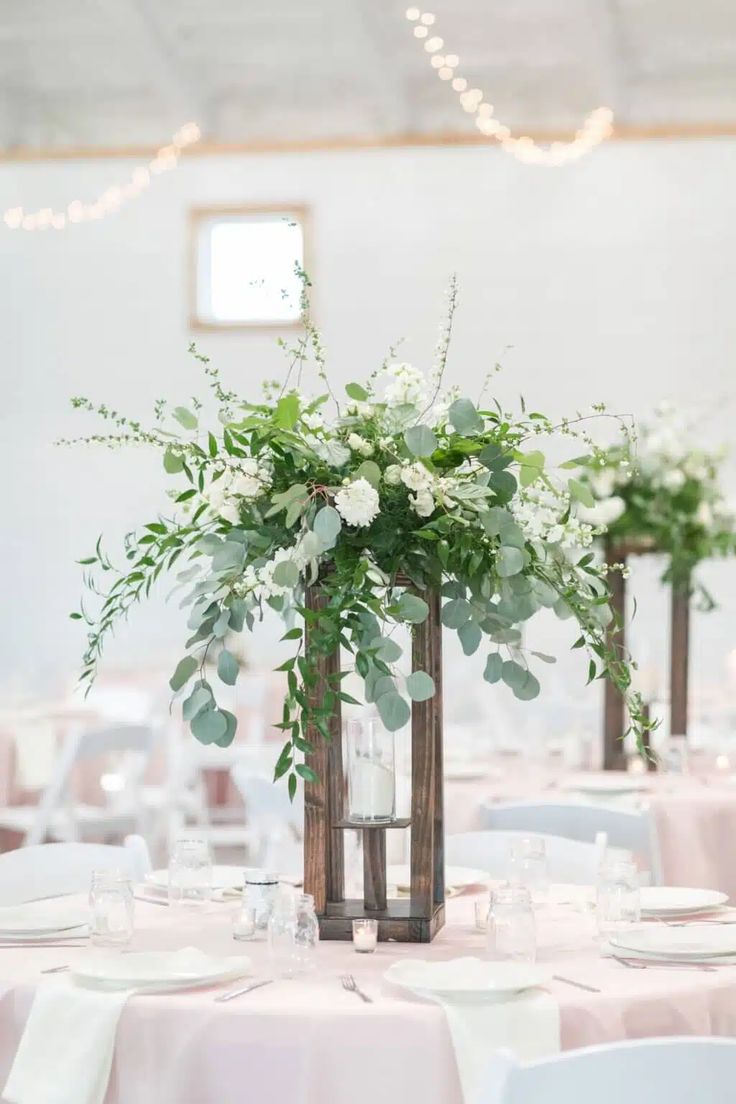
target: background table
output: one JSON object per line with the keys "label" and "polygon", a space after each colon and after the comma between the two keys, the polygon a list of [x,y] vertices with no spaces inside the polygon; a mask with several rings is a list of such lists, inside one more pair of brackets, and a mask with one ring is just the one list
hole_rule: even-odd
{"label": "background table", "polygon": [[[448,923],[431,946],[381,944],[374,955],[358,956],[347,943],[320,944],[318,973],[305,979],[278,982],[226,1004],[214,1003],[215,990],[132,998],[122,1014],[107,1104],[220,1104],[224,1101],[260,1099],[276,1104],[399,1104],[422,1099],[423,1104],[460,1104],[461,1098],[454,1057],[444,1014],[439,1006],[418,1000],[384,982],[381,975],[390,963],[406,955],[439,959],[482,954],[485,937],[472,928],[473,896],[448,901]],[[725,967],[713,973],[661,970],[632,971],[600,957],[592,939],[592,918],[580,914],[549,912],[540,921],[540,960],[554,972],[600,988],[601,993],[587,993],[553,981],[548,987],[560,1004],[563,1048],[626,1038],[673,1034],[736,1034],[736,967]],[[249,953],[258,972],[268,977],[268,952],[264,943],[234,943],[230,931],[230,906],[217,905],[209,915],[174,916],[165,908],[138,902],[136,945],[140,950],[195,945],[220,954]],[[0,1085],[5,1082],[42,967],[72,962],[90,950],[53,948],[0,950]],[[339,975],[350,971],[375,1001],[368,1006],[340,986]]]}

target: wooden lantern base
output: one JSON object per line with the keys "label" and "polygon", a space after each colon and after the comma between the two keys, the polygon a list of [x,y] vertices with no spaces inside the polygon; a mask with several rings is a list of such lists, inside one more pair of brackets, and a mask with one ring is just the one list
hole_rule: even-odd
{"label": "wooden lantern base", "polygon": [[[444,875],[441,630],[439,592],[433,591],[422,594],[430,609],[425,623],[414,626],[412,644],[412,669],[426,671],[435,681],[435,694],[429,701],[412,703],[412,793],[410,818],[374,825],[345,819],[341,720],[338,702],[329,724],[331,739],[328,745],[317,732],[308,736],[316,751],[308,759],[320,780],[305,784],[304,891],[314,896],[322,940],[351,940],[353,919],[366,918],[378,920],[378,938],[383,941],[430,942],[445,922]],[[411,831],[410,893],[406,899],[387,900],[386,831],[409,827]],[[361,830],[363,837],[363,899],[344,899],[344,837],[345,830]],[[318,701],[340,668],[338,653],[319,657],[320,677],[313,693]],[[317,585],[307,589],[306,606],[318,612],[326,598]],[[400,579],[396,586],[411,587],[410,580]]]}

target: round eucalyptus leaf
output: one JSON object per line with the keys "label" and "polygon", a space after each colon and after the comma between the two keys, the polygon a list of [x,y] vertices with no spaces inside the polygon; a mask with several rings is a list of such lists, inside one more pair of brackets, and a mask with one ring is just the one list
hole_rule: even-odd
{"label": "round eucalyptus leaf", "polygon": [[497,573],[502,578],[510,577],[517,574],[524,569],[524,558],[522,549],[511,546],[504,546],[499,549],[497,560]]}
{"label": "round eucalyptus leaf", "polygon": [[278,586],[290,588],[295,587],[299,580],[299,572],[295,563],[290,560],[285,560],[278,563],[275,568],[273,574],[273,581]]}
{"label": "round eucalyptus leaf", "polygon": [[503,680],[510,688],[514,689],[522,684],[525,680],[528,672],[525,668],[513,660],[508,660],[503,663],[502,667],[501,676]]}
{"label": "round eucalyptus leaf", "polygon": [[398,643],[392,639],[387,637],[382,637],[379,641],[374,640],[370,643],[372,647],[377,647],[376,655],[386,663],[393,663],[400,659],[402,655],[402,649]]}
{"label": "round eucalyptus leaf", "polygon": [[456,432],[464,435],[477,433],[482,431],[484,427],[484,420],[478,413],[473,403],[468,398],[461,398],[454,401],[451,405],[448,412],[449,420]]}
{"label": "round eucalyptus leaf", "polygon": [[498,497],[505,501],[510,501],[517,489],[517,482],[514,476],[506,470],[492,472],[489,483],[490,487],[495,491]]}
{"label": "round eucalyptus leaf", "polygon": [[558,598],[555,603],[553,608],[556,615],[560,620],[567,620],[573,617],[573,612],[567,603],[562,598]]}
{"label": "round eucalyptus leaf", "polygon": [[378,464],[371,460],[364,460],[352,474],[351,479],[354,480],[361,478],[365,479],[376,490],[380,489],[382,474]]}
{"label": "round eucalyptus leaf", "polygon": [[191,722],[190,726],[192,733],[199,742],[205,744],[215,743],[226,735],[228,725],[227,720],[223,713],[216,709],[204,709],[197,714]]}
{"label": "round eucalyptus leaf", "polygon": [[217,669],[218,675],[221,681],[227,685],[231,686],[235,684],[239,671],[239,665],[237,659],[227,649],[223,649],[220,653],[218,660]]}
{"label": "round eucalyptus leaf", "polygon": [[516,523],[510,522],[501,526],[499,535],[502,546],[512,546],[522,550],[526,543],[523,531]]}
{"label": "round eucalyptus leaf", "polygon": [[414,456],[421,457],[428,457],[438,448],[438,442],[436,437],[432,430],[426,425],[419,425],[408,428],[404,434],[404,440],[409,450]]}
{"label": "round eucalyptus leaf", "polygon": [[500,679],[502,674],[503,661],[499,653],[492,653],[488,656],[483,676],[484,680],[491,684],[497,683]]}
{"label": "round eucalyptus leaf", "polygon": [[179,455],[169,448],[165,450],[163,463],[165,471],[169,474],[175,474],[179,472],[183,469],[183,459]]}
{"label": "round eucalyptus leaf", "polygon": [[169,682],[171,688],[175,693],[182,688],[198,668],[198,660],[192,656],[185,656],[178,664]]}
{"label": "round eucalyptus leaf", "polygon": [[313,526],[313,530],[321,542],[329,548],[333,545],[341,529],[342,525],[341,519],[337,510],[330,506],[324,506],[317,513],[314,519]]}
{"label": "round eucalyptus leaf", "polygon": [[495,506],[480,514],[480,518],[481,522],[486,532],[489,536],[497,536],[506,525],[514,524],[512,514],[503,507]]}
{"label": "round eucalyptus leaf", "polygon": [[412,701],[422,702],[431,698],[435,692],[435,685],[434,681],[430,675],[423,671],[419,670],[412,673],[406,680],[406,689]]}
{"label": "round eucalyptus leaf", "polygon": [[396,688],[395,680],[391,677],[387,675],[381,675],[374,680],[372,693],[374,703],[377,703],[378,699],[386,694],[395,692]]}
{"label": "round eucalyptus leaf", "polygon": [[404,727],[409,721],[411,717],[411,711],[407,702],[395,690],[382,695],[377,699],[376,704],[381,720],[388,731],[396,731]]}
{"label": "round eucalyptus leaf", "polygon": [[459,598],[451,600],[444,605],[442,609],[441,619],[443,624],[449,628],[458,629],[470,619],[472,610],[469,601]]}
{"label": "round eucalyptus leaf", "polygon": [[229,747],[233,742],[237,729],[237,719],[235,715],[227,710],[220,710],[220,715],[225,718],[226,724],[226,729],[223,735],[214,741],[217,746],[222,747]]}
{"label": "round eucalyptus leaf", "polygon": [[480,645],[482,637],[482,631],[479,625],[474,621],[468,621],[458,629],[458,634],[465,656],[473,655]]}
{"label": "round eucalyptus leaf", "polygon": [[538,696],[540,692],[540,685],[538,679],[529,671],[525,671],[525,677],[521,683],[517,684],[512,687],[514,695],[518,700],[525,701],[532,700]]}
{"label": "round eucalyptus leaf", "polygon": [[190,695],[185,699],[182,705],[182,715],[184,720],[189,721],[193,719],[200,710],[208,706],[212,703],[212,693],[208,686],[201,682],[196,684]]}
{"label": "round eucalyptus leaf", "polygon": [[402,594],[398,604],[401,618],[405,621],[414,624],[423,623],[427,618],[429,611],[428,604],[420,596],[406,592]]}

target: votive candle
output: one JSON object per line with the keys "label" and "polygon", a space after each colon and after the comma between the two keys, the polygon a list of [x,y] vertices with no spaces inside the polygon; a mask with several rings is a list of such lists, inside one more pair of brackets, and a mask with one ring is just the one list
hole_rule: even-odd
{"label": "votive candle", "polygon": [[353,920],[352,929],[354,950],[359,953],[373,953],[376,949],[378,934],[378,924],[377,920],[368,918],[362,918]]}

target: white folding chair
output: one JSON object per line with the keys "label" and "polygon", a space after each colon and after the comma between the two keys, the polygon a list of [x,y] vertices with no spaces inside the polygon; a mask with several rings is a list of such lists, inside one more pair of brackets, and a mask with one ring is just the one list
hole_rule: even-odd
{"label": "white folding chair", "polygon": [[274,783],[271,777],[253,772],[247,763],[239,763],[232,768],[231,776],[244,802],[251,858],[256,864],[277,867],[286,860],[281,857],[287,855],[293,866],[294,844],[303,838],[303,797],[300,789],[292,803],[289,799],[284,781]]}
{"label": "white folding chair", "polygon": [[135,881],[140,881],[151,868],[147,845],[142,837],[134,835],[126,837],[123,846],[87,843],[52,843],[23,847],[0,855],[0,906],[23,903],[44,898],[88,891],[92,870],[121,869]]}
{"label": "white folding chair", "polygon": [[661,855],[654,817],[649,810],[634,811],[594,804],[538,802],[497,805],[486,803],[481,808],[480,822],[483,828],[552,834],[583,842],[593,842],[602,831],[606,834],[609,847],[630,851],[650,873],[652,884],[662,885]]}
{"label": "white folding chair", "polygon": [[724,1038],[669,1037],[600,1045],[567,1052],[522,1066],[504,1053],[491,1057],[478,1104],[576,1104],[583,1101],[593,1101],[597,1104],[664,1104],[733,1104],[736,1078],[736,1040]]}
{"label": "white folding chair", "polygon": [[[505,879],[509,876],[511,845],[514,840],[523,838],[529,833],[494,830],[471,832],[448,836],[445,842],[445,858],[447,864],[466,866],[486,871],[494,878]],[[538,833],[545,842],[548,872],[552,882],[585,885],[595,884],[606,841],[604,835],[595,843],[580,842],[553,835],[543,835]]]}
{"label": "white folding chair", "polygon": [[[90,836],[119,838],[138,827],[142,808],[140,784],[157,737],[157,731],[149,725],[120,724],[71,732],[64,742],[54,767],[54,772],[37,805],[18,805],[0,809],[0,827],[24,834],[24,845],[41,844],[46,838],[70,841]],[[92,805],[76,802],[70,788],[74,771],[80,764],[119,752],[121,756],[117,790],[105,793],[106,804]]]}

